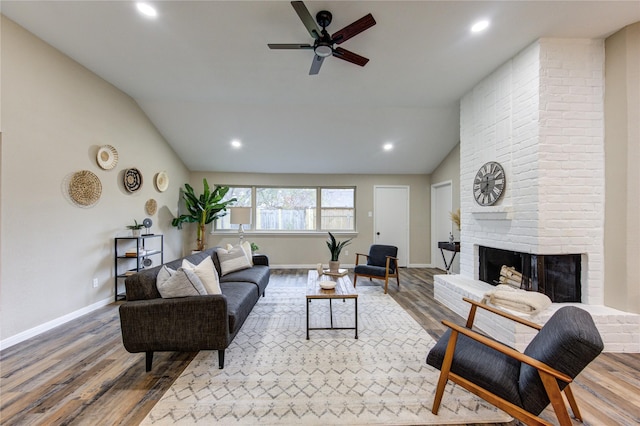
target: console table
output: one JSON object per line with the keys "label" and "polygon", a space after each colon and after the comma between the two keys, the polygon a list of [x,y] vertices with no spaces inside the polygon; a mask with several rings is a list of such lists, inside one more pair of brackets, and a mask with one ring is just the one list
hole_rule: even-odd
{"label": "console table", "polygon": [[[453,262],[455,258],[457,253],[460,252],[460,242],[450,242],[438,242],[438,247],[441,252],[447,273],[450,273],[450,269]],[[447,262],[444,251],[449,251],[453,253],[449,262]]]}

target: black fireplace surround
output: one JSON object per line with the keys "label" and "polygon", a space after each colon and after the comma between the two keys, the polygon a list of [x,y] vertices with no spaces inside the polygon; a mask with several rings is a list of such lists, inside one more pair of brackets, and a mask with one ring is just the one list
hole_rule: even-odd
{"label": "black fireplace surround", "polygon": [[539,255],[499,249],[479,245],[479,280],[492,285],[499,285],[500,271],[503,265],[514,268],[523,275],[520,288],[530,291],[536,291],[546,294],[554,303],[573,302],[581,302],[581,254],[545,255]]}

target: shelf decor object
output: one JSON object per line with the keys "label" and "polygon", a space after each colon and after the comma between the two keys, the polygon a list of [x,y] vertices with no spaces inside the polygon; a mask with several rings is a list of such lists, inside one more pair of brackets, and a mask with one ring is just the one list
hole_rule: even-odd
{"label": "shelf decor object", "polygon": [[100,198],[102,190],[102,186],[100,180],[95,174],[87,170],[83,170],[73,174],[69,182],[69,195],[73,202],[80,206],[86,207],[94,205]]}
{"label": "shelf decor object", "polygon": [[104,145],[99,148],[97,155],[97,162],[100,167],[105,170],[111,170],[117,165],[118,161],[118,152],[113,146],[109,145]]}
{"label": "shelf decor object", "polygon": [[146,218],[143,220],[143,224],[146,229],[145,235],[154,235],[152,234],[151,234],[150,229],[151,227],[153,222],[152,221],[150,218]]}
{"label": "shelf decor object", "polygon": [[155,181],[156,187],[159,192],[163,192],[167,190],[169,185],[169,179],[167,173],[164,171],[162,171],[156,174]]}
{"label": "shelf decor object", "polygon": [[126,190],[130,192],[135,192],[139,190],[142,186],[143,182],[142,175],[137,168],[130,168],[125,170],[124,175],[124,185]]}

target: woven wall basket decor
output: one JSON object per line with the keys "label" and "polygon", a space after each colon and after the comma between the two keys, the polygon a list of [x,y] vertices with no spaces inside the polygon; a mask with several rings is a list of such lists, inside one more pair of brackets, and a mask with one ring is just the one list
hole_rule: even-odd
{"label": "woven wall basket decor", "polygon": [[69,182],[69,196],[75,203],[81,206],[92,206],[99,200],[102,192],[102,186],[98,177],[90,171],[86,170],[82,170],[73,174]]}
{"label": "woven wall basket decor", "polygon": [[152,215],[154,215],[156,213],[157,209],[157,203],[155,199],[149,199],[145,204],[145,209],[147,214]]}

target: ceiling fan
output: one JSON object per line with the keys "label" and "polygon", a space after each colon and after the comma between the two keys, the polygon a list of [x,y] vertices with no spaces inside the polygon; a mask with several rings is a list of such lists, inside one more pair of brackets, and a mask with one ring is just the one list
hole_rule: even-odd
{"label": "ceiling fan", "polygon": [[370,13],[331,35],[327,32],[326,28],[331,23],[332,15],[329,11],[323,10],[319,11],[314,19],[302,1],[292,1],[291,4],[310,34],[315,40],[314,45],[306,44],[268,44],[269,49],[294,49],[313,50],[315,54],[310,68],[309,75],[314,75],[318,73],[325,58],[331,56],[362,66],[363,66],[370,60],[340,47],[334,47],[335,44],[340,44],[373,26],[376,22]]}

